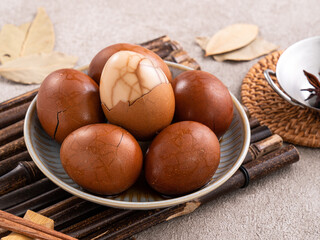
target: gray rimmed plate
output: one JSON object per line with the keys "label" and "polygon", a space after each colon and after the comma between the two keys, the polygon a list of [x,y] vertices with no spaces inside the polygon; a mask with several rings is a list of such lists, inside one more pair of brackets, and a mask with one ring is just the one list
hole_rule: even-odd
{"label": "gray rimmed plate", "polygon": [[[228,130],[220,141],[221,151],[221,160],[217,170],[210,182],[200,189],[192,193],[178,197],[170,198],[165,197],[158,194],[149,188],[142,177],[137,182],[133,187],[121,194],[116,196],[102,196],[93,194],[86,191],[74,182],[65,172],[60,161],[60,145],[49,137],[42,128],[38,119],[36,111],[36,103],[37,97],[33,100],[27,112],[24,125],[24,136],[27,148],[34,162],[47,177],[61,188],[74,195],[84,199],[95,203],[112,207],[130,209],[151,209],[167,207],[187,202],[196,200],[213,191],[229,179],[241,165],[247,153],[250,141],[250,129],[247,117],[241,105],[235,97],[231,94],[234,105],[234,114],[232,123]],[[174,63],[166,62],[170,68],[174,77],[184,71],[192,70],[193,69]]]}

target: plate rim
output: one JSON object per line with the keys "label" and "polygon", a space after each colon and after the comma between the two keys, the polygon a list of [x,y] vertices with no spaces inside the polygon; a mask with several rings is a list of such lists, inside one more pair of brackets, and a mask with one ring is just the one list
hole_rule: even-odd
{"label": "plate rim", "polygon": [[[246,155],[250,144],[250,128],[249,121],[245,112],[240,103],[230,91],[229,91],[235,106],[240,116],[244,131],[244,143],[238,158],[228,172],[218,179],[211,185],[186,195],[166,200],[147,202],[136,202],[122,201],[106,198],[89,193],[84,192],[69,185],[61,180],[47,169],[36,153],[32,144],[30,131],[31,127],[31,118],[33,114],[35,114],[36,109],[35,104],[36,106],[37,95],[32,101],[26,113],[24,125],[24,138],[27,149],[33,161],[43,174],[58,186],[70,193],[78,197],[98,204],[116,208],[139,210],[144,210],[168,207],[174,206],[180,204],[197,200],[216,189],[228,180],[238,169],[241,165]],[[169,66],[183,70],[194,70],[189,67],[174,63],[166,62],[168,66]]]}

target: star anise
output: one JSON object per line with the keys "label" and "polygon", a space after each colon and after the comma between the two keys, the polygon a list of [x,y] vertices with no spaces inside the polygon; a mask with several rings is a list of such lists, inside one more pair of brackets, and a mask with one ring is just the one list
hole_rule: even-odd
{"label": "star anise", "polygon": [[[309,91],[310,93],[309,97],[305,99],[305,101],[309,100],[314,97],[317,97],[316,102],[316,107],[320,107],[320,82],[318,78],[314,75],[304,70],[303,71],[304,73],[307,78],[308,81],[314,88],[301,89],[301,91]],[[320,76],[320,71],[319,74]]]}

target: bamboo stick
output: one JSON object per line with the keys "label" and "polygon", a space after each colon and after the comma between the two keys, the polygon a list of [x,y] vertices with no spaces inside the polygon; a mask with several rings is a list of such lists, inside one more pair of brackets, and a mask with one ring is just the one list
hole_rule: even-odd
{"label": "bamboo stick", "polygon": [[252,129],[257,127],[260,126],[260,123],[258,119],[254,118],[249,118],[250,129],[251,128]]}
{"label": "bamboo stick", "polygon": [[63,210],[49,217],[55,221],[56,230],[57,229],[61,229],[73,224],[74,224],[88,217],[88,214],[89,216],[91,212],[98,212],[102,211],[103,206],[86,201],[82,201],[69,207],[69,208]]}
{"label": "bamboo stick", "polygon": [[142,46],[154,52],[162,58],[164,59],[172,53],[173,51],[177,50],[182,50],[182,49],[181,45],[177,42],[176,41],[172,41],[169,37],[165,35],[150,41],[139,44]]}
{"label": "bamboo stick", "polygon": [[31,101],[36,95],[38,91],[38,88],[31,91],[25,93],[16,97],[10,99],[1,103],[0,104],[0,113],[7,110],[18,106]]}
{"label": "bamboo stick", "polygon": [[30,102],[26,102],[13,108],[11,108],[5,111],[1,112],[0,113],[0,129],[1,129],[8,126],[9,125],[21,120],[25,118],[24,117],[30,104]]}
{"label": "bamboo stick", "polygon": [[35,182],[15,190],[16,191],[11,191],[11,192],[0,197],[0,209],[3,210],[7,209],[23,202],[27,201],[44,193],[56,187],[56,185],[47,178],[43,178]]}
{"label": "bamboo stick", "polygon": [[34,162],[30,162],[24,161],[26,162],[20,162],[17,167],[1,177],[0,178],[0,196],[19,188],[24,186],[30,183],[40,179],[44,177],[44,176],[40,170],[35,166]]}
{"label": "bamboo stick", "polygon": [[0,146],[6,144],[6,143],[21,137],[23,136],[23,128],[24,120],[21,120],[0,130]]}
{"label": "bamboo stick", "polygon": [[47,216],[49,217],[64,210],[68,208],[74,204],[76,204],[83,201],[86,201],[82,199],[75,196],[71,196],[73,197],[70,197],[45,208],[39,211],[39,213],[45,216]]}
{"label": "bamboo stick", "polygon": [[250,143],[253,143],[261,140],[271,136],[272,134],[271,130],[267,127],[268,126],[263,125],[252,129],[251,132],[251,136]]}
{"label": "bamboo stick", "polygon": [[26,150],[26,146],[25,144],[24,137],[21,137],[0,147],[0,161],[7,158],[12,156],[18,153],[22,152]]}
{"label": "bamboo stick", "polygon": [[72,225],[67,228],[63,229],[61,232],[65,233],[71,236],[78,238],[83,238],[91,234],[96,233],[98,229],[105,228],[105,227],[122,219],[130,217],[130,215],[135,211],[131,210],[122,210],[110,208],[107,209],[99,213],[76,224]]}
{"label": "bamboo stick", "polygon": [[13,214],[18,216],[22,216],[27,210],[32,210],[36,211],[40,209],[44,208],[50,205],[67,198],[71,196],[71,195],[62,189],[58,187],[49,191],[23,202],[8,209],[6,209],[6,211]]}
{"label": "bamboo stick", "polygon": [[26,151],[22,151],[24,152],[19,153],[8,158],[4,160],[0,161],[0,177],[5,174],[12,170],[13,169],[17,166],[19,162],[24,161],[30,161],[32,160],[28,152]]}
{"label": "bamboo stick", "polygon": [[283,140],[279,135],[275,134],[271,136],[267,138],[266,138],[254,143],[251,143],[249,147],[248,152],[243,162],[243,164],[248,163],[248,162],[256,159],[264,155],[282,147],[283,141]]}

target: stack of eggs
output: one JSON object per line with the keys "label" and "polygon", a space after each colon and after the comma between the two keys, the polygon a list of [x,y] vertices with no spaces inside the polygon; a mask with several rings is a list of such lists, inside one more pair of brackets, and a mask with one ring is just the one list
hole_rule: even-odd
{"label": "stack of eggs", "polygon": [[[228,90],[221,81],[211,74],[201,71],[185,71],[173,80],[168,67],[160,57],[151,51],[139,46],[128,44],[114,44],[100,51],[93,59],[89,67],[88,75],[73,69],[63,69],[55,71],[46,77],[39,90],[36,107],[39,120],[44,130],[55,140],[61,144],[60,157],[63,166],[67,173],[78,185],[95,194],[112,195],[120,193],[131,187],[142,173],[150,187],[162,194],[174,196],[186,194],[198,189],[210,181],[218,167],[220,160],[220,148],[218,139],[228,130],[233,117],[233,103]],[[144,156],[138,141],[151,142]]]}

